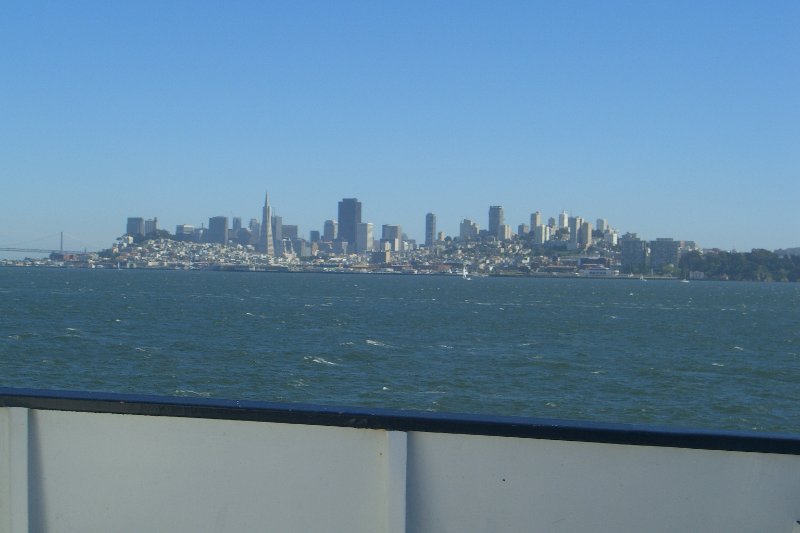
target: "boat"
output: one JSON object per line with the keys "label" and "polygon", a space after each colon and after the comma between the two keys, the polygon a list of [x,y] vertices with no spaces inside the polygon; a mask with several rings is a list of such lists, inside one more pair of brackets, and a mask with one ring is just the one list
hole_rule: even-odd
{"label": "boat", "polygon": [[422,531],[596,531],[601,533],[695,531],[798,531],[800,491],[800,435],[657,428],[607,423],[344,407],[265,403],[252,401],[0,388],[0,531],[84,531],[346,531],[356,533]]}
{"label": "boat", "polygon": [[467,265],[464,265],[462,271],[462,277],[463,279],[468,281],[472,279],[471,278],[468,274],[468,272],[466,266]]}

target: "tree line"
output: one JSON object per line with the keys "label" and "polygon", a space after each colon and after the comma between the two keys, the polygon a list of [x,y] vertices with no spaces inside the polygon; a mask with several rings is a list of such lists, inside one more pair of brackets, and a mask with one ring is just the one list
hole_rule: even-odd
{"label": "tree line", "polygon": [[679,273],[682,278],[688,278],[690,272],[702,272],[707,279],[719,280],[796,282],[800,280],[800,255],[779,254],[763,249],[754,249],[750,252],[745,252],[707,251],[702,253],[698,251],[693,251],[686,254],[679,261]]}

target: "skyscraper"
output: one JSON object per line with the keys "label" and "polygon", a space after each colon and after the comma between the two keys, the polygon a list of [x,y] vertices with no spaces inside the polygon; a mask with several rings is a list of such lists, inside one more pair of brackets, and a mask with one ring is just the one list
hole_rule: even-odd
{"label": "skyscraper", "polygon": [[145,235],[145,223],[144,218],[140,217],[130,217],[127,219],[126,234],[132,236]]}
{"label": "skyscraper", "polygon": [[542,220],[541,213],[539,211],[533,212],[530,217],[530,230],[533,231],[538,226],[542,224]]}
{"label": "skyscraper", "polygon": [[373,247],[373,223],[359,223],[356,227],[356,252],[361,253],[372,251]]}
{"label": "skyscraper", "polygon": [[227,245],[228,237],[228,218],[224,216],[217,216],[209,219],[209,226],[207,236],[207,242]]}
{"label": "skyscraper", "polygon": [[559,214],[558,219],[558,228],[563,228],[568,227],[568,222],[569,216],[567,212],[565,211],[561,211],[563,212]]}
{"label": "skyscraper", "polygon": [[500,232],[501,230],[500,226],[504,224],[503,206],[490,206],[489,211],[489,222],[488,229],[490,234],[498,239],[502,239],[503,237]]}
{"label": "skyscraper", "polygon": [[272,234],[272,212],[269,204],[268,193],[266,193],[264,206],[262,212],[261,231],[258,250],[270,257],[274,255],[274,246]]}
{"label": "skyscraper", "polygon": [[338,203],[338,238],[349,243],[356,243],[356,228],[357,224],[361,223],[361,210],[362,206],[360,201],[356,198],[345,198]]}
{"label": "skyscraper", "polygon": [[337,221],[333,220],[327,220],[324,222],[323,235],[323,240],[330,242],[335,241],[338,237],[338,225]]}
{"label": "skyscraper", "polygon": [[425,238],[425,246],[432,246],[436,239],[436,217],[434,213],[429,213],[426,215]]}
{"label": "skyscraper", "polygon": [[278,256],[282,256],[284,251],[282,245],[284,237],[283,234],[282,216],[273,215],[271,220],[272,224],[272,228],[271,228],[273,236],[274,253]]}

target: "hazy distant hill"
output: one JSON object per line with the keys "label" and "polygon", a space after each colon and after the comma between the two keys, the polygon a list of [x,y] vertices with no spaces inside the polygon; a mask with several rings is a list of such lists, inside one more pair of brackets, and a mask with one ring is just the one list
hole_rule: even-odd
{"label": "hazy distant hill", "polygon": [[780,256],[789,255],[796,256],[800,256],[800,247],[796,247],[792,248],[774,250],[776,251],[774,253]]}

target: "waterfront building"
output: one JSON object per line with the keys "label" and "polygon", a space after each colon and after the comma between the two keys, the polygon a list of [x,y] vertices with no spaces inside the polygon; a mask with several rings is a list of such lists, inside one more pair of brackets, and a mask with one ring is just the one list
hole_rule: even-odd
{"label": "waterfront building", "polygon": [[338,225],[337,221],[328,219],[324,222],[323,233],[323,240],[325,241],[332,242],[338,238]]}
{"label": "waterfront building", "polygon": [[500,226],[504,224],[504,219],[503,206],[489,206],[489,222],[488,226],[489,234],[498,239],[504,239],[500,232],[501,230]]}
{"label": "waterfront building", "polygon": [[623,271],[631,273],[642,273],[646,271],[648,256],[648,248],[646,242],[638,238],[637,233],[628,233],[619,239],[621,250],[621,254],[620,258]]}
{"label": "waterfront building", "polygon": [[358,253],[362,253],[372,251],[373,247],[373,223],[359,223],[356,227],[356,247],[355,251]]}
{"label": "waterfront building", "polygon": [[272,233],[272,211],[269,204],[268,193],[265,196],[265,202],[262,211],[262,221],[260,230],[260,234],[258,250],[269,257],[274,256],[274,245]]}
{"label": "waterfront building", "polygon": [[659,271],[669,265],[678,266],[680,250],[682,243],[671,238],[658,238],[654,241],[650,241],[649,245],[650,251],[650,265],[653,270]]}
{"label": "waterfront building", "polygon": [[431,213],[427,213],[426,217],[425,232],[425,246],[429,247],[432,246],[436,239],[436,218],[435,214]]}
{"label": "waterfront building", "polygon": [[139,236],[145,235],[145,225],[144,218],[140,217],[129,217],[127,220],[126,230],[126,234],[134,237]]}
{"label": "waterfront building", "polygon": [[537,226],[538,226],[542,224],[542,217],[540,211],[535,211],[537,212],[532,213],[530,217],[530,226],[529,226],[532,232]]}
{"label": "waterfront building", "polygon": [[476,239],[478,236],[479,232],[477,224],[469,219],[463,219],[460,224],[459,238],[463,241],[467,240]]}
{"label": "waterfront building", "polygon": [[228,241],[228,218],[224,216],[218,216],[209,218],[209,225],[206,237],[206,241],[212,243],[217,243],[226,245]]}
{"label": "waterfront building", "polygon": [[356,242],[356,225],[362,222],[361,218],[362,204],[357,198],[345,198],[338,203],[338,221],[339,225],[337,238],[352,243]]}

